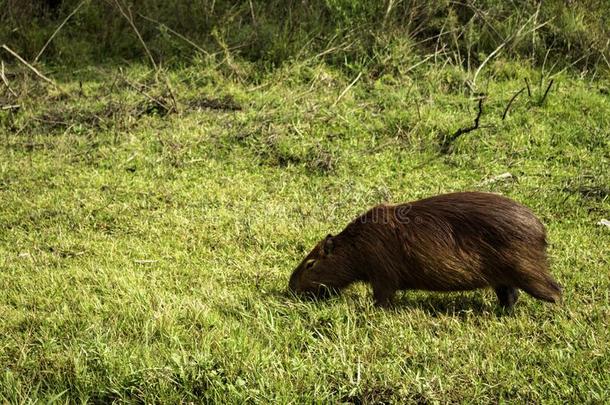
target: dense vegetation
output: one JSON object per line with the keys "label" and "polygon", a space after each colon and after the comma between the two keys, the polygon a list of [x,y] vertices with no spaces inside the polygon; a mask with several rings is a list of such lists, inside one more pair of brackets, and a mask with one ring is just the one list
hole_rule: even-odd
{"label": "dense vegetation", "polygon": [[[0,42],[33,66],[28,67],[5,49],[0,49],[4,67],[0,89],[0,400],[9,402],[44,401],[138,402],[303,403],[505,402],[602,403],[610,401],[610,276],[610,228],[597,223],[610,217],[610,89],[608,85],[608,19],[610,8],[605,1],[492,2],[356,1],[118,1],[47,1],[0,0]],[[407,201],[457,189],[501,192],[531,207],[548,227],[552,273],[564,287],[564,301],[555,307],[523,295],[513,311],[501,311],[491,291],[443,294],[412,292],[401,294],[394,309],[375,309],[368,289],[360,284],[329,301],[303,301],[285,293],[289,273],[316,241],[376,203]],[[480,112],[479,127],[456,138],[459,129],[470,128]],[[74,14],[45,48],[47,40],[74,9]]]}
{"label": "dense vegetation", "polygon": [[41,58],[61,65],[140,59],[147,56],[131,23],[137,26],[139,33],[156,59],[167,64],[181,63],[197,54],[230,51],[234,55],[268,66],[276,66],[287,61],[324,53],[322,60],[340,67],[378,71],[398,70],[411,65],[416,53],[435,53],[467,68],[480,64],[485,57],[500,47],[504,55],[526,59],[540,65],[548,58],[563,65],[574,64],[581,68],[593,68],[601,61],[607,68],[610,52],[610,7],[606,0],[546,1],[523,0],[519,1],[472,0],[462,1],[391,0],[377,1],[345,0],[250,0],[246,1],[206,0],[189,1],[163,0],[66,0],[62,1],[0,0],[0,6],[0,42],[10,43],[29,60],[34,59],[60,23],[73,11],[77,11],[63,27]]}

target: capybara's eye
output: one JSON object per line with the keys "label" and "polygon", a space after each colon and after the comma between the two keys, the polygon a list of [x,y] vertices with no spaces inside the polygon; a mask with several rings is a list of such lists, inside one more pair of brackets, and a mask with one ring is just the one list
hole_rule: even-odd
{"label": "capybara's eye", "polygon": [[305,264],[305,269],[307,270],[311,269],[314,265],[316,261],[314,260],[316,259],[309,259]]}

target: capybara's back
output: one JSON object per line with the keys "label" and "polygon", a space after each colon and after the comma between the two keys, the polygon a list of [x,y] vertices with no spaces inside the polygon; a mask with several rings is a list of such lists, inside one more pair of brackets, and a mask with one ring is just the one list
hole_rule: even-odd
{"label": "capybara's back", "polygon": [[[516,287],[537,298],[551,302],[557,301],[561,294],[560,289],[549,273],[546,252],[546,234],[544,226],[530,210],[510,199],[496,194],[471,192],[446,194],[406,204],[410,209],[402,221],[396,214],[409,260],[413,262],[413,267],[420,270],[411,279],[417,288],[435,290],[459,290],[491,286],[495,288],[503,305],[511,306],[516,297]],[[393,209],[399,213],[402,206],[397,206]]]}
{"label": "capybara's back", "polygon": [[546,255],[546,238],[544,226],[529,209],[508,198],[492,193],[465,192],[441,195],[401,205],[381,205],[373,208],[353,221],[337,236],[330,235],[311,252],[293,273],[290,285],[296,291],[338,290],[355,281],[365,281],[372,285],[376,301],[382,305],[387,304],[397,289],[416,289],[436,291],[456,291],[490,287],[494,288],[502,305],[508,307],[515,303],[519,288],[539,299],[555,303],[561,296],[561,289],[549,273]]}

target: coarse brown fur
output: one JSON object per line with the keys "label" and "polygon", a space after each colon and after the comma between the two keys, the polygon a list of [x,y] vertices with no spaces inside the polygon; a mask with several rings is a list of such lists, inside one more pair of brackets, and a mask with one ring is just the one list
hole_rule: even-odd
{"label": "coarse brown fur", "polygon": [[354,220],[338,236],[329,235],[312,250],[294,271],[290,279],[289,288],[296,293],[312,293],[316,295],[339,291],[356,281],[371,283],[376,304],[387,306],[397,290],[459,291],[490,287],[494,289],[502,306],[511,307],[518,299],[518,288],[543,301],[556,302],[561,298],[561,289],[549,272],[546,254],[546,234],[544,226],[528,208],[508,198],[496,194],[476,192],[461,192],[436,196],[400,205],[378,205]]}

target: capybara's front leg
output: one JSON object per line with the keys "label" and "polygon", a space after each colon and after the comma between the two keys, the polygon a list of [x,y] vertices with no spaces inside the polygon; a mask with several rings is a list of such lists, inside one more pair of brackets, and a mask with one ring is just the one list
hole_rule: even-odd
{"label": "capybara's front leg", "polygon": [[508,309],[513,307],[517,300],[519,296],[519,292],[516,288],[508,286],[501,286],[494,288],[501,306]]}
{"label": "capybara's front leg", "polygon": [[393,297],[395,290],[386,286],[385,286],[380,283],[373,283],[372,288],[373,286],[373,294],[376,306],[383,307],[387,308],[391,306]]}

